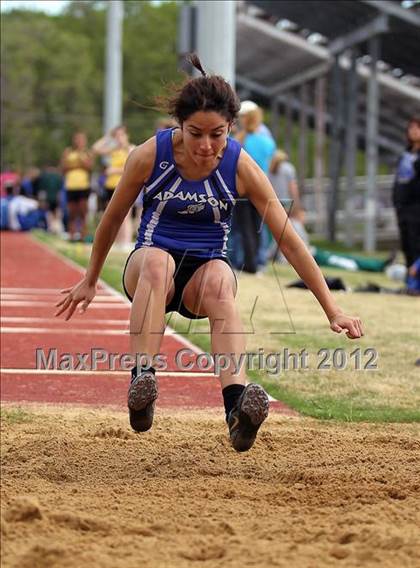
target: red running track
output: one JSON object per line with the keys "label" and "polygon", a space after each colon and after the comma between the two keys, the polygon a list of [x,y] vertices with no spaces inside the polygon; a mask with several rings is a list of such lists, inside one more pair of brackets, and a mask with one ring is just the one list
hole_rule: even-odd
{"label": "red running track", "polygon": [[[98,288],[98,294],[83,316],[76,315],[68,322],[53,316],[60,289],[71,286],[80,280],[82,270],[35,240],[27,233],[1,233],[1,401],[36,402],[62,404],[79,404],[97,406],[125,407],[130,372],[121,369],[121,355],[129,353],[129,338],[128,334],[129,304],[123,297],[101,282]],[[222,400],[219,383],[211,369],[202,373],[194,366],[187,372],[180,372],[175,360],[176,353],[183,349],[199,350],[169,329],[164,338],[161,350],[167,361],[167,370],[158,373],[160,389],[158,406],[170,408],[201,408],[222,407]],[[58,370],[54,360],[47,370],[37,370],[37,349],[39,361],[56,352],[56,362],[61,364]],[[92,349],[97,349],[97,354],[108,358],[107,362],[98,362],[96,371],[92,372]],[[276,400],[271,408],[286,414],[296,413]],[[109,357],[114,354],[114,370],[109,371]],[[77,354],[89,354],[81,363]],[[183,362],[189,362],[190,358],[186,354]],[[72,360],[72,368],[65,364]]]}

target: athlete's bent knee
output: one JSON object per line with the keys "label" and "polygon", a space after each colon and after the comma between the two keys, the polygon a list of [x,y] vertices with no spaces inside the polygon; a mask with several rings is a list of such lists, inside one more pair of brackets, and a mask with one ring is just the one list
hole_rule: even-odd
{"label": "athlete's bent knee", "polygon": [[227,279],[225,277],[216,275],[212,275],[207,281],[205,287],[203,297],[203,303],[215,302],[216,301],[226,303],[224,304],[234,303],[234,291],[232,287],[232,283]]}
{"label": "athlete's bent knee", "polygon": [[139,276],[139,282],[143,281],[143,282],[147,281],[154,289],[163,289],[167,290],[169,288],[171,281],[171,276],[166,266],[159,262],[151,262],[150,264],[143,268]]}

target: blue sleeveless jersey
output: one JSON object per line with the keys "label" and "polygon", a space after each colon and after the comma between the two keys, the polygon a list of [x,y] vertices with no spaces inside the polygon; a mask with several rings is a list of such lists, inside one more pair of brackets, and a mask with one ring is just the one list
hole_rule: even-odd
{"label": "blue sleeveless jersey", "polygon": [[178,171],[173,156],[172,134],[174,129],[166,129],[157,133],[156,138],[157,153],[153,171],[143,190],[143,211],[136,244],[136,248],[153,246],[179,254],[186,254],[202,258],[227,257],[227,244],[233,207],[238,196],[236,188],[236,177],[237,163],[241,149],[240,143],[229,138],[224,153],[217,167],[208,177],[198,181],[185,180]]}

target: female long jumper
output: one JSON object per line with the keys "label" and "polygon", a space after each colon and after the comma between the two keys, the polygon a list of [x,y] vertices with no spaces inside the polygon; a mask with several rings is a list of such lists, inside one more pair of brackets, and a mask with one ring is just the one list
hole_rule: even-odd
{"label": "female long jumper", "polygon": [[[138,147],[130,154],[122,177],[96,231],[91,257],[85,276],[76,286],[63,291],[64,297],[58,304],[57,316],[65,312],[67,321],[81,303],[80,312],[85,311],[95,295],[97,282],[104,262],[124,218],[142,189],[144,197],[144,208],[135,249],[128,258],[123,277],[124,287],[132,302],[130,321],[130,339],[132,355],[147,354],[149,362],[159,352],[165,328],[165,311],[176,311],[190,318],[206,317],[210,320],[212,349],[213,353],[239,354],[245,351],[243,328],[235,301],[236,279],[228,261],[226,246],[232,210],[237,200],[244,197],[249,198],[270,229],[282,252],[319,301],[329,321],[332,330],[339,333],[344,331],[351,340],[363,336],[360,318],[345,315],[337,305],[326,284],[323,275],[302,241],[294,230],[267,177],[258,166],[229,134],[240,107],[239,100],[228,83],[221,76],[207,76],[197,56],[190,59],[203,76],[190,80],[175,93],[168,105],[168,112],[176,118],[180,128],[164,130]],[[268,398],[262,386],[252,383],[245,386],[246,377],[243,369],[235,376],[233,364],[219,373],[231,443],[236,451],[246,451],[253,445],[258,430],[268,414]],[[137,431],[145,431],[151,428],[158,389],[154,368],[142,365],[132,368],[132,378],[128,393],[128,404],[131,427]]]}

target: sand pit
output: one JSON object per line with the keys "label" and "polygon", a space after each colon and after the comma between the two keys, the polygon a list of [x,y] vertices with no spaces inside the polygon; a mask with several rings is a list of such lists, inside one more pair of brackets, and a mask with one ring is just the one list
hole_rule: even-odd
{"label": "sand pit", "polygon": [[252,452],[238,455],[229,446],[220,412],[159,412],[153,431],[139,436],[129,431],[125,414],[87,409],[62,409],[31,407],[25,421],[14,420],[7,412],[2,424],[2,566],[23,568],[82,567],[102,568],[191,567],[291,566],[295,567],[352,566],[419,566],[420,484],[420,444],[416,425],[336,424],[272,415]]}

